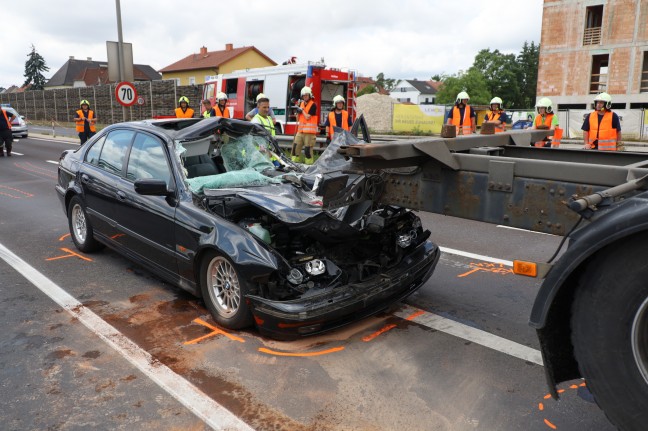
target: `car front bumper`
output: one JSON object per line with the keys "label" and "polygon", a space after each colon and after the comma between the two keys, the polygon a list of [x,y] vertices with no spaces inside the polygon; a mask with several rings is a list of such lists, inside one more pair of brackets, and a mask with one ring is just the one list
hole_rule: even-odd
{"label": "car front bumper", "polygon": [[430,277],[439,259],[440,253],[439,247],[429,241],[425,241],[404,258],[398,266],[368,280],[340,287],[321,296],[289,301],[274,301],[255,296],[247,296],[258,328],[262,334],[275,339],[289,340],[325,332],[372,315],[409,296],[421,287]]}
{"label": "car front bumper", "polygon": [[12,125],[12,135],[15,137],[27,137],[28,135],[28,130],[27,126],[20,126]]}

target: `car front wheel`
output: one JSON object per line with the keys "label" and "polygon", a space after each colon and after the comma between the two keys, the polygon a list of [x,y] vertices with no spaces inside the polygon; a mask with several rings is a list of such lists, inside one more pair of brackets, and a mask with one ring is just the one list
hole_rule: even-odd
{"label": "car front wheel", "polygon": [[70,233],[73,241],[77,249],[85,253],[99,250],[104,247],[103,244],[99,243],[94,237],[94,233],[83,204],[81,200],[78,196],[74,196],[71,200],[68,206],[68,221]]}
{"label": "car front wheel", "polygon": [[250,310],[245,300],[245,287],[234,264],[227,258],[215,252],[208,252],[204,258],[201,270],[201,288],[203,300],[216,322],[229,329],[239,329],[251,326],[252,318]]}

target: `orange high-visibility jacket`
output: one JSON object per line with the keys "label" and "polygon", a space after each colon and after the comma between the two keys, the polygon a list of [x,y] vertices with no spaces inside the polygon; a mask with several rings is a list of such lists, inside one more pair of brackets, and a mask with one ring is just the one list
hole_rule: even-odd
{"label": "orange high-visibility jacket", "polygon": [[[501,115],[501,112],[492,112],[492,111],[488,113],[486,117],[488,122],[489,121],[498,121]],[[504,132],[506,126],[504,122],[501,122],[501,124],[495,126],[495,132],[498,133]]]}
{"label": "orange high-visibility jacket", "polygon": [[217,116],[219,117],[230,118],[230,112],[229,107],[225,107],[224,110],[221,111],[219,105],[213,106]]}
{"label": "orange high-visibility jacket", "polygon": [[451,120],[451,124],[456,125],[458,134],[461,130],[461,134],[465,135],[472,134],[472,119],[470,115],[471,109],[469,105],[466,105],[464,109],[464,115],[463,122],[461,125],[460,110],[456,105],[453,109],[453,115]]}
{"label": "orange high-visibility jacket", "polygon": [[332,138],[334,134],[334,127],[336,126],[341,128],[347,131],[350,129],[348,125],[348,121],[349,115],[348,111],[342,110],[341,115],[342,113],[342,125],[336,125],[336,120],[335,111],[331,111],[328,116],[329,126],[329,136]]}
{"label": "orange high-visibility jacket", "polygon": [[298,115],[298,123],[297,132],[307,134],[317,134],[318,124],[318,120],[317,115],[312,115],[308,121],[303,113],[308,113],[313,105],[313,101],[310,99],[306,105],[302,100],[299,106],[303,111]]}
{"label": "orange high-visibility jacket", "polygon": [[7,124],[9,130],[10,129],[12,128],[11,122],[10,122],[6,112],[3,108],[2,110],[1,109],[2,113],[3,114]]}
{"label": "orange high-visibility jacket", "polygon": [[[83,110],[80,109],[76,111],[77,115],[77,116],[81,118],[81,120],[77,120],[75,121],[76,127],[76,131],[79,132],[84,132],[84,118],[86,118],[84,114]],[[94,111],[92,110],[88,110],[88,117],[87,115],[88,120],[92,120],[94,117]],[[96,127],[94,122],[90,121],[89,126],[90,124],[90,131],[92,132],[96,132]]]}
{"label": "orange high-visibility jacket", "polygon": [[542,115],[537,115],[534,121],[535,127],[537,127],[541,125],[544,125],[550,128],[551,128],[554,115],[555,114],[547,114],[543,117]]}
{"label": "orange high-visibility jacket", "polygon": [[175,114],[177,118],[192,118],[194,114],[194,110],[192,108],[188,108],[183,113],[183,110],[179,107],[175,109]]}
{"label": "orange high-visibility jacket", "polygon": [[590,148],[594,148],[594,141],[598,139],[598,149],[602,151],[616,151],[617,137],[617,130],[612,127],[612,122],[613,116],[612,112],[608,110],[604,114],[601,122],[598,121],[598,112],[595,111],[590,114],[589,119],[589,124],[590,128],[588,141]]}

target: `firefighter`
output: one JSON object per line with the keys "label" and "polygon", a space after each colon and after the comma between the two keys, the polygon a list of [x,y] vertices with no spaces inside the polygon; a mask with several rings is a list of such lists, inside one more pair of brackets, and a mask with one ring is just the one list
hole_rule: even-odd
{"label": "firefighter", "polygon": [[217,92],[217,104],[214,109],[215,111],[215,115],[219,117],[231,118],[230,112],[230,108],[226,106],[228,99],[227,95],[223,92]]}
{"label": "firefighter", "polygon": [[212,107],[211,105],[211,101],[207,99],[206,99],[202,101],[203,109],[202,117],[205,118],[215,117],[216,115],[215,111]]}
{"label": "firefighter", "polygon": [[334,127],[338,127],[348,131],[352,125],[352,120],[347,110],[345,110],[345,99],[340,95],[336,95],[333,99],[334,109],[329,113],[324,125],[328,133],[328,141],[332,140],[334,133]]}
{"label": "firefighter", "polygon": [[[559,123],[558,116],[554,114],[551,99],[544,97],[537,102],[536,106],[537,114],[532,125],[531,129],[543,129],[554,130],[559,127]],[[554,139],[553,144],[548,136],[541,141],[529,144],[532,146],[537,147],[549,147],[551,146],[556,147],[560,144],[558,140]]]}
{"label": "firefighter", "polygon": [[15,119],[15,115],[13,113],[9,113],[5,110],[0,108],[1,112],[0,119],[0,157],[4,157],[4,151],[6,147],[7,156],[11,158],[12,145],[13,137],[11,127],[11,122]]}
{"label": "firefighter", "polygon": [[474,109],[468,105],[469,96],[465,91],[461,91],[456,98],[455,105],[448,115],[447,122],[448,125],[455,125],[457,131],[456,135],[466,135],[475,133],[476,129],[476,115]]}
{"label": "firefighter", "polygon": [[179,107],[175,109],[175,114],[177,118],[192,118],[194,115],[194,110],[189,107],[189,99],[185,96],[181,96],[178,101],[179,103]]}
{"label": "firefighter", "polygon": [[490,102],[490,112],[486,114],[484,118],[484,122],[489,123],[493,123],[495,126],[495,132],[498,133],[504,132],[506,129],[506,124],[508,119],[506,114],[503,109],[503,104],[502,99],[498,97],[494,97]]}
{"label": "firefighter", "polygon": [[[256,97],[255,101],[256,101],[257,106],[250,111],[246,114],[246,118],[249,122],[250,121],[258,114],[258,104],[260,99],[267,99],[268,97],[263,93],[259,93]],[[272,108],[269,109],[269,114],[273,121],[273,123],[277,123],[274,112]]]}
{"label": "firefighter", "polygon": [[612,98],[608,93],[602,92],[595,97],[593,107],[595,110],[586,117],[582,126],[584,143],[584,149],[597,149],[601,151],[624,151],[624,147],[621,141],[621,128],[619,116],[611,110],[611,104]]}
{"label": "firefighter", "polygon": [[302,148],[304,146],[305,162],[308,166],[314,164],[314,153],[313,149],[316,141],[316,136],[318,129],[317,107],[313,99],[312,91],[310,87],[304,86],[300,93],[302,100],[296,109],[298,113],[298,120],[297,131],[292,148],[291,157],[293,162],[302,162]]}
{"label": "firefighter", "polygon": [[276,134],[274,122],[272,118],[269,114],[270,110],[269,104],[269,100],[264,94],[264,97],[257,100],[257,107],[258,111],[256,115],[252,118],[251,122],[256,123],[261,125],[274,137]]}
{"label": "firefighter", "polygon": [[90,138],[96,134],[96,117],[94,111],[90,109],[88,100],[80,100],[80,109],[75,112],[74,120],[76,125],[76,130],[80,139],[81,144],[85,143]]}

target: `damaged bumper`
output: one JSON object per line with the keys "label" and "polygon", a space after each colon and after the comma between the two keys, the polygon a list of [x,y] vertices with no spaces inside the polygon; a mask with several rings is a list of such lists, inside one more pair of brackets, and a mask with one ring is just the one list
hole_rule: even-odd
{"label": "damaged bumper", "polygon": [[430,241],[425,241],[404,258],[398,266],[368,280],[344,286],[322,295],[290,301],[274,301],[255,296],[247,296],[258,328],[261,333],[275,339],[294,339],[302,336],[311,335],[327,331],[361,319],[376,313],[405,298],[420,288],[430,277],[439,259],[440,249]]}

